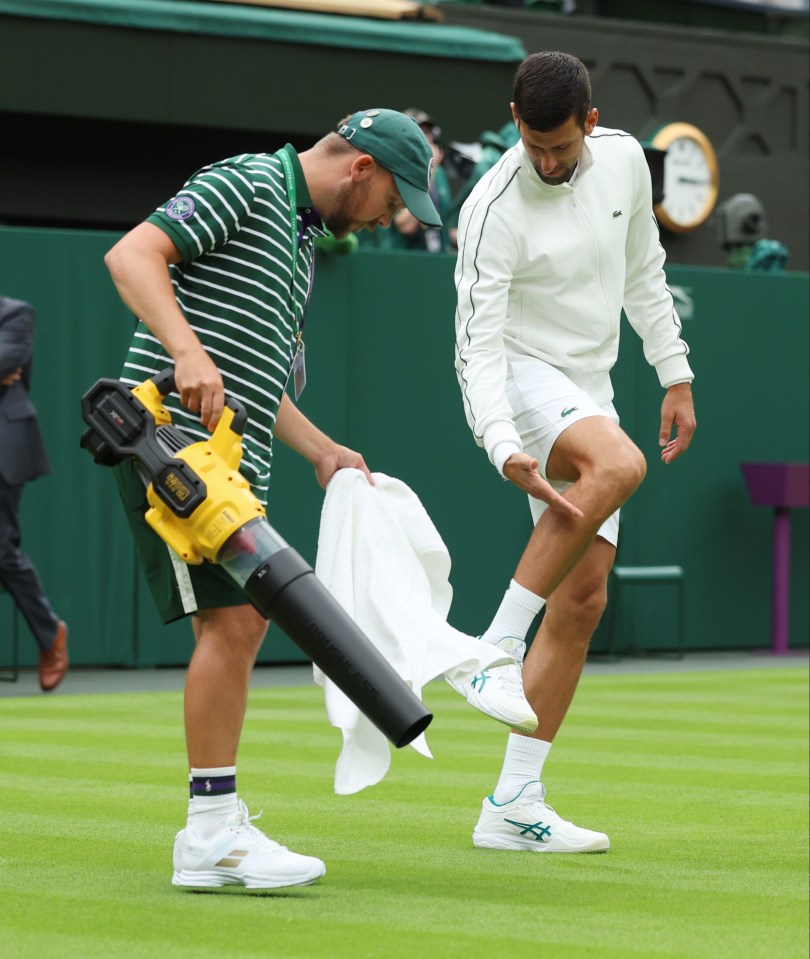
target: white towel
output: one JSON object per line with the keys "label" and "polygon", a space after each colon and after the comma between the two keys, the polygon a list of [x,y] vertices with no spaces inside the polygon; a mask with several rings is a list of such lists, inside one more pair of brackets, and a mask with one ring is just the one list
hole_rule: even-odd
{"label": "white towel", "polygon": [[[419,698],[424,685],[441,674],[459,675],[481,670],[504,658],[501,650],[456,630],[446,622],[452,598],[449,576],[451,561],[446,547],[417,496],[403,482],[380,473],[373,474],[376,485],[371,487],[361,470],[343,469],[336,472],[328,485],[322,511],[315,571],[319,578]],[[317,667],[313,667],[315,681],[324,688],[328,721],[343,732],[343,747],[336,765],[335,792],[348,795],[381,781],[391,765],[391,750],[387,739]],[[410,744],[423,756],[432,758],[424,733]]]}

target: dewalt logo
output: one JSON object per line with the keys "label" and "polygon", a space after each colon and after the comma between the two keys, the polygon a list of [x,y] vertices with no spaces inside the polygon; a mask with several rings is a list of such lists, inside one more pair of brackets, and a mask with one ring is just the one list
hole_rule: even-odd
{"label": "dewalt logo", "polygon": [[164,486],[170,492],[181,502],[187,499],[191,492],[190,488],[176,472],[170,470],[164,478]]}

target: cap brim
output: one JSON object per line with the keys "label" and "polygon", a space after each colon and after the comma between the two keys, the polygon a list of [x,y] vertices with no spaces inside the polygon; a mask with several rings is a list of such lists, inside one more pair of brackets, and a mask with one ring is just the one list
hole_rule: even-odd
{"label": "cap brim", "polygon": [[442,226],[441,218],[427,191],[421,190],[395,174],[393,174],[395,182],[401,198],[406,207],[419,221],[428,226],[437,228]]}

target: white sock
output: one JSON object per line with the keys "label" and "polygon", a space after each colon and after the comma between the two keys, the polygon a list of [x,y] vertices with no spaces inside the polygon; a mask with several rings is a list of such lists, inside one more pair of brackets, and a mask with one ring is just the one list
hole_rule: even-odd
{"label": "white sock", "polygon": [[482,640],[494,645],[506,637],[514,637],[520,640],[525,640],[527,632],[533,621],[545,604],[545,600],[522,586],[512,579],[492,622],[483,635]]}
{"label": "white sock", "polygon": [[188,825],[192,826],[197,836],[204,840],[220,831],[229,817],[238,810],[238,799],[235,787],[236,771],[235,766],[227,767],[191,768],[190,775],[191,793],[188,806]]}
{"label": "white sock", "polygon": [[492,800],[497,804],[503,804],[513,800],[528,782],[541,780],[543,766],[553,743],[511,733],[508,740],[503,765],[499,780],[492,795]]}

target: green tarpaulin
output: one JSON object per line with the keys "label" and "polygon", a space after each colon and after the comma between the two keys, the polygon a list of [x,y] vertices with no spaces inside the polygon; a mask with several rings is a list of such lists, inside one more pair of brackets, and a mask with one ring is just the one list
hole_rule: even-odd
{"label": "green tarpaulin", "polygon": [[502,62],[518,61],[527,55],[522,43],[515,38],[474,28],[453,26],[439,23],[395,21],[257,7],[180,0],[0,0],[0,32],[3,16],[88,23],[127,29],[193,33],[297,44],[363,49],[448,58]]}

